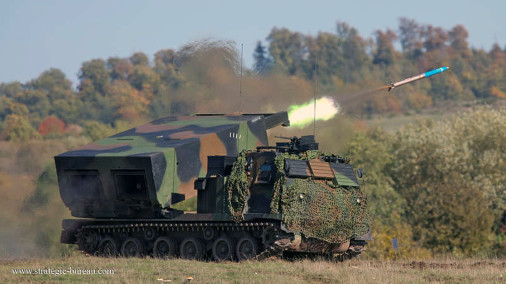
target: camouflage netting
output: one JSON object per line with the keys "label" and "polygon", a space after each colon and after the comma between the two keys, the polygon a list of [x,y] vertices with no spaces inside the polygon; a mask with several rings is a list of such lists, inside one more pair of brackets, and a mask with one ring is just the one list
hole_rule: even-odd
{"label": "camouflage netting", "polygon": [[295,232],[300,232],[306,237],[311,237],[333,243],[342,243],[352,238],[366,234],[369,230],[371,220],[366,207],[366,199],[363,193],[357,188],[343,188],[322,180],[303,179],[295,178],[290,186],[286,186],[286,176],[284,170],[284,159],[293,159],[308,160],[318,157],[321,153],[314,151],[308,151],[307,155],[288,155],[284,154],[277,157],[275,162],[278,170],[275,185],[273,199],[271,205],[271,212],[276,213],[281,210],[283,221],[288,229]]}
{"label": "camouflage netting", "polygon": [[227,203],[229,212],[231,216],[234,221],[238,222],[242,220],[242,214],[245,204],[248,193],[248,181],[245,169],[246,162],[245,157],[246,151],[242,151],[233,165],[232,171],[228,179],[226,187],[228,192],[227,199]]}
{"label": "camouflage netting", "polygon": [[273,192],[273,195],[270,207],[271,209],[271,213],[280,213],[281,197],[281,192],[285,192],[284,191],[286,184],[286,175],[284,169],[285,159],[306,160],[310,160],[315,158],[323,154],[319,151],[315,150],[312,150],[301,153],[300,155],[284,153],[281,154],[275,158],[276,174]]}

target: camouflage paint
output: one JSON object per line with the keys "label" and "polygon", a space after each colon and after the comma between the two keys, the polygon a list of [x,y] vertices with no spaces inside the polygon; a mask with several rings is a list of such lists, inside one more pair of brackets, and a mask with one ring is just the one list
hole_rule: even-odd
{"label": "camouflage paint", "polygon": [[[139,205],[145,213],[157,211],[170,204],[171,193],[183,193],[187,200],[197,194],[193,187],[193,182],[197,177],[206,175],[208,156],[217,155],[237,156],[240,151],[258,146],[268,145],[266,130],[288,121],[286,111],[275,114],[198,115],[190,116],[165,117],[111,136],[71,151],[63,153],[55,157],[62,198],[75,217],[114,217],[118,208],[123,208],[127,202],[118,201],[120,197],[115,196],[113,170],[144,170],[150,205]],[[74,201],[71,193],[80,194],[70,187],[64,172],[69,170],[98,170],[102,193],[94,198],[97,205],[87,205],[96,209],[84,209],[80,207],[82,202]],[[144,215],[131,212],[131,207],[125,216]],[[143,159],[144,163],[139,167],[138,159]],[[101,205],[104,203],[109,204],[109,208]]]}

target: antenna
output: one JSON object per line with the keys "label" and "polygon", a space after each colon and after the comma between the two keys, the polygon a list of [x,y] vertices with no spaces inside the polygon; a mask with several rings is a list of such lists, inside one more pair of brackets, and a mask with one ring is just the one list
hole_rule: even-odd
{"label": "antenna", "polygon": [[316,138],[316,97],[318,90],[318,54],[316,59],[315,66],[315,77],[314,94],[313,103],[314,107],[313,114],[313,134]]}
{"label": "antenna", "polygon": [[243,68],[243,44],[241,44],[241,54],[240,71],[240,97],[239,108],[239,112],[242,112],[242,86]]}

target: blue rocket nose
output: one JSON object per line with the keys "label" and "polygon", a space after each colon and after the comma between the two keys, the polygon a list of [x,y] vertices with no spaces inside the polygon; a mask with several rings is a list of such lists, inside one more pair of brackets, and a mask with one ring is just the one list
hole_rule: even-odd
{"label": "blue rocket nose", "polygon": [[438,74],[447,70],[450,67],[443,66],[445,67],[443,67],[429,71],[425,73],[424,74],[425,77],[429,77],[433,75]]}

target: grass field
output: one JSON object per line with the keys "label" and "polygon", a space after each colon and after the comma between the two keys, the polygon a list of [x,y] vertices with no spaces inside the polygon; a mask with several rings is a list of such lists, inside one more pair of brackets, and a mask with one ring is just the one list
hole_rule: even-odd
{"label": "grass field", "polygon": [[[447,282],[456,283],[506,283],[506,259],[444,259],[383,261],[360,258],[344,262],[332,262],[321,260],[302,260],[292,261],[273,259],[237,263],[233,262],[221,263],[190,261],[177,259],[171,260],[161,260],[149,258],[140,259],[102,258],[80,255],[67,258],[49,259],[0,260],[0,283],[51,282],[111,283],[179,283],[183,282],[202,283],[297,283],[305,282],[316,283],[421,283],[426,282],[443,283]],[[46,269],[53,269],[53,274],[58,269],[93,269],[97,270],[113,269],[115,274],[101,275],[78,274],[52,275],[47,274],[27,275],[13,273],[13,269],[40,269],[41,273],[50,272]],[[190,276],[193,280],[187,280]]]}

